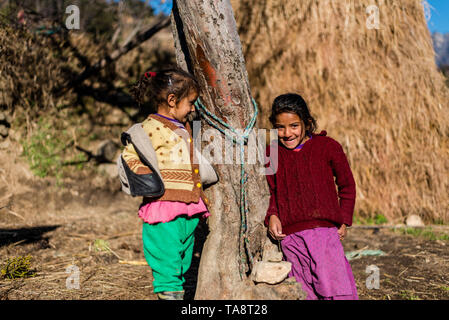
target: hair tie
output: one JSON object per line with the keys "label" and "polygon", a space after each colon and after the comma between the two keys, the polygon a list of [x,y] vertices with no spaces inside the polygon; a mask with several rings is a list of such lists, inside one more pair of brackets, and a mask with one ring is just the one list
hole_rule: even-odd
{"label": "hair tie", "polygon": [[152,78],[150,77],[155,77],[156,75],[156,73],[154,72],[145,72],[145,74],[144,74],[147,79]]}

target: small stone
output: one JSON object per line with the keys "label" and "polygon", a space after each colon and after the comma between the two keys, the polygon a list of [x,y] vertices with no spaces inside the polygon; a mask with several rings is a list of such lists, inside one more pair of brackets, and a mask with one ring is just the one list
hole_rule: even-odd
{"label": "small stone", "polygon": [[99,171],[104,173],[107,176],[111,178],[117,178],[118,176],[117,164],[113,164],[105,163],[106,164],[102,164],[98,165],[98,167]]}
{"label": "small stone", "polygon": [[425,225],[422,220],[418,215],[411,215],[407,217],[406,222],[405,222],[407,227],[424,227]]}
{"label": "small stone", "polygon": [[12,117],[9,113],[0,111],[0,122],[3,122],[9,124],[12,122]]}
{"label": "small stone", "polygon": [[57,251],[55,252],[54,252],[53,256],[56,257],[63,257],[67,255],[63,252]]}
{"label": "small stone", "polygon": [[104,140],[106,141],[102,141],[98,147],[96,152],[96,156],[107,162],[113,162],[117,153],[119,149],[117,145],[111,140]]}
{"label": "small stone", "polygon": [[262,257],[262,261],[271,262],[279,262],[283,260],[283,255],[282,251],[280,251],[278,246],[271,242],[271,240],[267,237],[265,242],[263,246]]}
{"label": "small stone", "polygon": [[9,129],[4,125],[0,124],[0,135],[3,137],[7,137],[8,135],[8,133]]}
{"label": "small stone", "polygon": [[9,140],[3,140],[5,141],[1,141],[0,144],[0,150],[6,149],[10,148],[11,144]]}
{"label": "small stone", "polygon": [[254,266],[252,273],[252,278],[254,282],[259,283],[277,284],[281,282],[286,279],[288,275],[291,270],[291,263],[286,261],[276,262],[272,262],[258,261]]}

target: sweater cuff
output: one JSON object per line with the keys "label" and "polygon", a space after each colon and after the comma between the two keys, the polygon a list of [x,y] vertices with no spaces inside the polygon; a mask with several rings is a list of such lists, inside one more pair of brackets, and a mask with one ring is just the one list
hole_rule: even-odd
{"label": "sweater cuff", "polygon": [[351,227],[352,225],[352,216],[348,217],[350,216],[344,215],[344,217],[342,223],[343,224],[348,225],[346,226]]}
{"label": "sweater cuff", "polygon": [[264,222],[264,224],[267,228],[268,226],[270,217],[273,215],[276,215],[277,217],[277,213],[271,212],[267,212]]}

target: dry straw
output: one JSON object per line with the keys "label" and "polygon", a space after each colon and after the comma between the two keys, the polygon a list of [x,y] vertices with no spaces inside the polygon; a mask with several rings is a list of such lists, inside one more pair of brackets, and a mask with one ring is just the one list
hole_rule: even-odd
{"label": "dry straw", "polygon": [[[258,2],[247,0],[234,0],[232,2],[246,59],[252,90],[262,109],[258,127],[269,127],[268,119],[271,103],[277,95],[287,92],[297,92],[303,95],[318,120],[319,129],[327,129],[328,135],[340,141],[348,156],[357,184],[356,216],[367,218],[381,213],[391,222],[401,222],[408,214],[418,214],[427,222],[449,222],[449,150],[448,146],[449,92],[434,62],[434,53],[421,1],[373,0],[301,0],[278,0]],[[372,28],[373,22],[366,10],[371,4],[379,8],[379,29]]]}

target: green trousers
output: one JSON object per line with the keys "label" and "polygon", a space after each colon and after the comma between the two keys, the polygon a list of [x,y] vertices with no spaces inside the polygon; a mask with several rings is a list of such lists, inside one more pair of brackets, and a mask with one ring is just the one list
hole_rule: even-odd
{"label": "green trousers", "polygon": [[145,258],[152,270],[154,280],[153,283],[154,293],[166,291],[182,291],[185,280],[184,275],[189,268],[192,260],[194,241],[194,233],[199,221],[199,216],[194,217],[180,216],[169,222],[153,224],[144,223],[142,234],[144,254]]}

